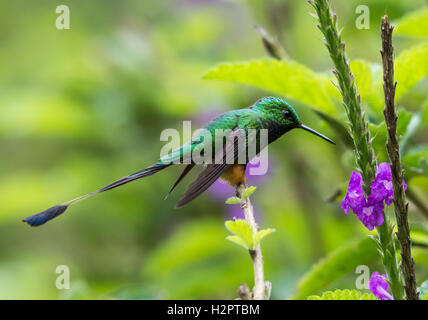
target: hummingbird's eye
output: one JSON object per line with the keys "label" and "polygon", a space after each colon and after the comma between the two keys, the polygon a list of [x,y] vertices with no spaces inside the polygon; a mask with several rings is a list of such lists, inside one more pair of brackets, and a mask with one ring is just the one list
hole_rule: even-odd
{"label": "hummingbird's eye", "polygon": [[282,113],[286,119],[292,120],[293,118],[293,117],[290,111],[288,110],[283,110]]}

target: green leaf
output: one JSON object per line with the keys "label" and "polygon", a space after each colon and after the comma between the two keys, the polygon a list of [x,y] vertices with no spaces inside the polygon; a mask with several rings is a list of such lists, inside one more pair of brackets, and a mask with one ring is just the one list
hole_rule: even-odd
{"label": "green leaf", "polygon": [[396,22],[397,26],[393,34],[400,35],[417,36],[424,37],[428,37],[428,8],[423,9],[415,11],[405,16]]}
{"label": "green leaf", "polygon": [[257,246],[263,238],[272,233],[275,232],[275,229],[267,228],[269,229],[264,229],[257,232],[254,238],[254,246],[257,247]]}
{"label": "green leaf", "polygon": [[363,239],[343,246],[330,253],[311,268],[300,280],[298,284],[298,292],[295,298],[297,299],[301,299],[309,295],[318,293],[321,290],[334,281],[350,273],[353,273],[358,265],[366,264],[377,258],[378,254],[375,241],[367,237]]}
{"label": "green leaf", "polygon": [[381,79],[381,66],[378,64],[372,64],[367,62],[363,60],[353,60],[350,64],[351,71],[353,72],[358,90],[362,100],[363,105],[366,105],[372,108],[376,106],[375,110],[376,109],[383,106],[383,91],[378,91],[376,85]]}
{"label": "green leaf", "polygon": [[419,243],[417,244],[428,246],[428,227],[421,223],[412,223],[410,227],[410,236],[412,240],[412,243]]}
{"label": "green leaf", "polygon": [[242,198],[246,199],[247,198],[251,196],[256,190],[256,187],[252,186],[248,187],[244,190],[243,190],[242,194]]}
{"label": "green leaf", "polygon": [[402,52],[395,60],[395,78],[397,82],[396,96],[396,100],[398,100],[412,87],[421,80],[427,76],[428,72],[428,44],[421,44],[423,45],[416,46]]}
{"label": "green leaf", "polygon": [[231,240],[229,237],[227,239],[243,246],[248,249],[255,249],[254,242],[254,234],[253,229],[247,221],[243,219],[235,219],[234,221],[230,220],[226,221],[225,224],[226,228],[238,238],[240,239],[238,241],[233,235]]}
{"label": "green leaf", "polygon": [[[243,62],[223,63],[209,70],[203,75],[204,79],[233,81],[254,86],[281,94],[305,104],[317,111],[327,114],[334,118],[339,118],[335,105],[341,102],[340,92],[331,84],[333,77],[325,73],[316,72],[290,59],[281,60],[269,59],[261,59]],[[395,60],[395,78],[398,82],[396,94],[397,101],[417,83],[428,75],[428,44],[425,43],[411,48],[402,52]],[[350,65],[355,77],[356,84],[361,95],[363,104],[374,110],[378,114],[383,108],[383,89],[382,66],[361,60],[353,60]]]}
{"label": "green leaf", "polygon": [[365,293],[355,290],[348,290],[350,289],[340,290],[338,289],[333,292],[334,291],[329,291],[325,292],[320,296],[313,295],[308,297],[307,300],[379,300],[371,293]]}
{"label": "green leaf", "polygon": [[428,123],[428,97],[423,103],[421,107],[419,112],[420,112],[421,117],[422,125],[427,125]]}
{"label": "green leaf", "polygon": [[419,295],[419,299],[422,300],[428,300],[428,280],[425,280],[420,286],[418,289]]}
{"label": "green leaf", "polygon": [[[397,88],[395,97],[397,101],[401,98],[416,84],[428,75],[428,59],[425,58],[428,54],[428,44],[424,43],[413,47],[402,52],[394,61],[395,73],[395,79],[397,82]],[[362,102],[378,114],[384,107],[382,66],[379,64],[371,64],[362,60],[356,60],[351,62],[350,66],[354,74],[357,87],[362,98]]]}
{"label": "green leaf", "polygon": [[[386,151],[385,145],[387,140],[387,133],[386,126],[384,120],[382,122],[376,125],[369,122],[369,129],[372,137],[374,137],[372,144],[376,154],[379,156],[379,161],[389,161],[387,156]],[[410,124],[413,114],[409,112],[402,108],[399,108],[397,112],[398,117],[397,128],[397,135],[399,139],[406,136],[407,131],[409,128]]]}
{"label": "green leaf", "polygon": [[338,97],[340,93],[332,86],[329,75],[321,73],[316,73],[307,67],[292,60],[287,60],[261,59],[252,61],[229,63],[222,63],[207,72],[203,75],[204,79],[233,81],[254,86],[281,94],[299,101],[311,107],[316,110],[334,115],[338,114],[331,99],[332,95]]}
{"label": "green leaf", "polygon": [[402,155],[406,154],[408,142],[409,142],[414,135],[418,130],[421,127],[428,122],[428,98],[422,105],[418,112],[413,114],[410,119],[408,123],[402,138],[400,142],[400,150]]}
{"label": "green leaf", "polygon": [[228,204],[239,204],[241,203],[241,199],[237,197],[231,197],[227,199],[225,203]]}
{"label": "green leaf", "polygon": [[248,247],[248,243],[238,236],[227,236],[226,239],[239,245],[247,249],[251,249]]}
{"label": "green leaf", "polygon": [[406,173],[411,177],[419,175],[428,176],[428,146],[421,145],[408,150],[402,160],[404,167],[405,165]]}

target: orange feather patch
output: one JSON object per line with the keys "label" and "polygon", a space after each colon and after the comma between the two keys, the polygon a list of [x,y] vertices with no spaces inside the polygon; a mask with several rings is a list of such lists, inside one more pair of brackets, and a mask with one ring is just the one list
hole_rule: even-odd
{"label": "orange feather patch", "polygon": [[244,167],[240,164],[235,164],[231,166],[221,175],[220,179],[228,183],[230,186],[235,187],[241,184],[246,184],[246,179]]}

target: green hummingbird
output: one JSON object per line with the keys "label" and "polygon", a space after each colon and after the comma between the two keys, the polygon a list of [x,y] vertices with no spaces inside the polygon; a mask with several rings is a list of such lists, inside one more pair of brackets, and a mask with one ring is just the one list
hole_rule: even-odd
{"label": "green hummingbird", "polygon": [[[170,189],[168,196],[178,184],[191,170],[197,164],[192,157],[198,149],[203,153],[211,148],[211,162],[206,164],[203,170],[177,203],[176,207],[181,207],[190,202],[206,190],[219,178],[227,182],[232,186],[246,183],[245,174],[246,166],[250,160],[250,156],[246,157],[243,162],[239,162],[240,155],[247,153],[250,143],[255,143],[255,154],[259,153],[266,145],[272,143],[284,134],[293,129],[299,128],[312,133],[333,144],[335,143],[325,136],[302,124],[295,110],[284,100],[274,97],[265,97],[257,101],[249,107],[224,113],[218,116],[203,127],[204,131],[212,135],[212,139],[206,139],[206,135],[197,134],[188,142],[159,159],[156,163],[142,170],[124,177],[98,190],[53,207],[42,212],[22,220],[32,226],[39,226],[63,213],[70,206],[94,195],[123,185],[138,179],[150,176],[174,164],[183,163],[185,159],[190,159],[183,171]],[[259,141],[261,131],[267,132],[267,140],[264,144]],[[222,136],[218,138],[216,133],[222,131],[230,132],[227,136]],[[214,145],[218,146],[219,142],[221,153],[214,149]],[[242,143],[237,143],[240,135],[244,138]],[[255,137],[250,138],[250,132],[255,132]],[[229,136],[234,137],[232,142],[227,140]],[[209,140],[211,145],[207,146]],[[236,135],[236,131],[241,134]]]}

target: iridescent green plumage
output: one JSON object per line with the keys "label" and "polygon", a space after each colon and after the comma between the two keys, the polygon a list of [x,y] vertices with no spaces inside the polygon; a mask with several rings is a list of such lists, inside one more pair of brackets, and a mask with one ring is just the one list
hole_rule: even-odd
{"label": "iridescent green plumage", "polygon": [[[267,129],[269,134],[269,144],[288,131],[299,126],[301,123],[297,114],[291,106],[283,100],[275,97],[267,97],[259,100],[249,107],[242,109],[230,111],[220,115],[215,118],[202,128],[210,132],[214,140],[216,140],[216,130],[231,130],[240,129],[245,130],[252,129],[256,130]],[[190,155],[198,145],[203,143],[196,134],[190,142],[160,159],[159,163],[166,163],[175,161],[179,159],[189,157]]]}
{"label": "iridescent green plumage", "polygon": [[[198,177],[189,187],[184,195],[177,204],[177,208],[186,204],[203,192],[217,179],[235,165],[243,166],[243,170],[235,171],[244,173],[246,164],[252,159],[247,155],[244,162],[239,162],[243,150],[246,156],[250,146],[254,141],[257,155],[265,146],[260,139],[263,130],[267,130],[267,144],[271,143],[290,130],[300,128],[311,132],[332,143],[332,141],[302,124],[295,110],[286,101],[273,97],[267,97],[259,100],[247,108],[227,112],[217,117],[204,126],[202,133],[196,134],[190,141],[179,148],[164,156],[155,164],[133,174],[124,177],[96,191],[51,208],[23,220],[32,226],[41,225],[61,214],[71,205],[94,195],[117,187],[138,179],[152,175],[171,165],[179,163],[188,163],[184,170],[170,190],[170,193],[182,179],[196,165],[200,163],[195,160],[195,154],[204,156],[206,167]],[[234,135],[238,133],[244,138],[244,148],[239,148]],[[226,143],[229,136],[233,137],[233,143]],[[226,135],[219,135],[218,132],[229,133]],[[216,149],[220,146],[221,153]]]}

